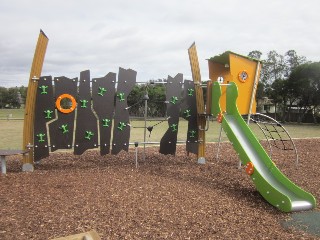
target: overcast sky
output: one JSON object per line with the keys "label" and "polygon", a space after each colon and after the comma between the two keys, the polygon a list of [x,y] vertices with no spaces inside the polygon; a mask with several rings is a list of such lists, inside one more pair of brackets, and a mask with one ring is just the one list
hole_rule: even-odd
{"label": "overcast sky", "polygon": [[282,54],[291,49],[313,61],[320,61],[320,0],[298,0],[204,0],[161,0],[157,1],[149,0],[52,0],[48,1],[44,0],[0,0],[0,24],[1,28],[0,49],[0,86],[6,87],[27,85],[35,47],[40,29],[44,31],[49,39],[42,75],[78,77],[81,70],[91,69],[91,78],[105,76],[109,71],[118,73],[118,67],[135,69],[138,73],[136,81],[146,81],[150,79],[167,78],[168,75],[174,76],[178,73],[184,73],[184,78],[192,79],[187,50],[192,43],[196,42],[202,78],[208,80],[208,69],[206,59],[229,50],[246,55],[253,50],[261,50],[264,59],[268,51],[274,50]]}

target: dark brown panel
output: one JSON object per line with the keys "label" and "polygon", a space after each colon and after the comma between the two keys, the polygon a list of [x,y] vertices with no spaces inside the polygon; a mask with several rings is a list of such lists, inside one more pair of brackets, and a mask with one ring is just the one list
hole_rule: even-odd
{"label": "dark brown panel", "polygon": [[119,68],[118,82],[116,100],[115,116],[114,125],[113,135],[112,148],[112,154],[118,154],[122,150],[128,151],[130,134],[129,119],[129,113],[127,107],[127,97],[133,88],[135,84],[136,80],[136,75],[137,75],[136,71],[129,69],[128,70],[121,68]]}
{"label": "dark brown panel", "polygon": [[47,122],[55,119],[55,109],[53,96],[52,77],[50,76],[44,76],[39,79],[37,92],[36,95],[35,113],[34,128],[34,161],[37,162],[44,158],[49,156],[48,135],[46,125]]}
{"label": "dark brown panel", "polygon": [[[75,110],[70,113],[63,113],[57,110],[57,115],[58,119],[51,123],[49,125],[51,151],[54,151],[58,149],[72,149],[73,140],[74,124]],[[54,84],[55,94],[55,100],[57,100],[60,95],[65,94],[69,94],[77,99],[77,86],[78,78],[71,79],[61,76],[63,77],[55,77],[54,80],[55,86]]]}
{"label": "dark brown panel", "polygon": [[160,148],[159,152],[163,154],[170,154],[174,155],[176,151],[176,147],[178,130],[179,118],[181,99],[181,89],[183,81],[183,74],[177,74],[174,79],[168,75],[168,80],[166,86],[166,96],[167,108],[166,115],[169,117],[168,122],[169,127],[162,138],[160,142]]}
{"label": "dark brown panel", "polygon": [[80,72],[79,92],[78,97],[77,115],[76,122],[75,139],[74,150],[74,154],[79,155],[83,154],[87,149],[98,148],[98,136],[97,119],[94,114],[92,110],[91,98],[90,77],[90,72],[91,71],[88,70]]}
{"label": "dark brown panel", "polygon": [[113,120],[114,106],[115,84],[116,80],[116,74],[110,72],[104,77],[100,78],[96,78],[92,80],[92,91],[93,107],[99,119],[100,143],[100,154],[103,155],[110,153],[110,146],[112,123]]}
{"label": "dark brown panel", "polygon": [[188,120],[188,127],[187,136],[186,151],[189,152],[196,154],[198,153],[198,131],[197,116],[196,99],[194,87],[194,82],[189,80],[185,80],[184,83],[184,87],[183,98],[184,100],[181,106],[181,110],[183,118],[187,120]]}

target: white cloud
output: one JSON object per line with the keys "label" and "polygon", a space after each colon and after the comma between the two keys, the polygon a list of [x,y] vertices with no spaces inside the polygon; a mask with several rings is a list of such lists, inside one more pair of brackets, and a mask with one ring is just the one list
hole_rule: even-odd
{"label": "white cloud", "polygon": [[273,50],[283,54],[288,50],[293,49],[300,55],[306,56],[309,60],[319,61],[320,50],[318,46],[320,41],[320,29],[317,25],[320,21],[320,16],[317,12],[320,6],[320,2],[316,0],[302,1],[277,0],[259,1],[249,0],[245,1],[227,0],[223,1],[209,0],[186,1],[170,0],[155,1],[139,0],[132,1],[126,0],[94,0],[90,1],[78,0],[64,0],[46,1],[42,0],[24,1],[11,0],[2,3],[0,10],[1,33],[0,46],[1,55],[0,62],[0,86],[6,86],[27,85],[29,73],[39,29],[42,28],[49,37],[49,42],[43,70],[43,75],[76,77],[81,70],[90,69],[92,78],[105,75],[109,71],[117,72],[119,67],[132,68],[138,72],[138,81],[145,81],[152,78],[163,78],[169,75],[174,76],[179,72],[187,76],[191,75],[187,50],[193,41],[196,41],[203,80],[208,78],[207,63],[205,59],[229,50],[242,54],[246,54],[253,50],[260,50],[266,55],[268,51]]}

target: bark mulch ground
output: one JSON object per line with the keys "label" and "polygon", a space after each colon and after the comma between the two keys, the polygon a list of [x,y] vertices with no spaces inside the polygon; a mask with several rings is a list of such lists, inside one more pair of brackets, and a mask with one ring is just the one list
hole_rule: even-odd
{"label": "bark mulch ground", "polygon": [[[176,157],[160,155],[157,147],[147,148],[145,161],[142,160],[142,149],[139,150],[139,168],[135,168],[134,150],[114,156],[109,155],[101,157],[97,151],[88,151],[79,157],[66,152],[54,153],[36,166],[33,173],[21,172],[20,158],[16,156],[7,161],[7,176],[0,175],[0,239],[49,239],[84,232],[95,229],[103,239],[320,239],[320,237],[295,228],[284,228],[282,222],[291,220],[291,214],[282,213],[267,203],[259,194],[244,169],[237,169],[238,158],[230,143],[223,143],[219,160],[215,159],[217,144],[207,144],[207,164],[199,166],[194,155],[186,156],[184,146],[178,146]],[[320,197],[320,139],[295,140],[299,155],[299,164],[296,168],[293,151],[274,151],[273,155],[277,166],[295,183],[315,196],[318,201]]]}

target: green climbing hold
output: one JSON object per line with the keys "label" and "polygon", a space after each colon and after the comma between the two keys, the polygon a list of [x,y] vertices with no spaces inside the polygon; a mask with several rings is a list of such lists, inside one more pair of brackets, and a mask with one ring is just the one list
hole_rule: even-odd
{"label": "green climbing hold", "polygon": [[192,138],[194,138],[196,134],[196,131],[194,130],[190,130],[189,133],[190,133],[189,137]]}
{"label": "green climbing hold", "polygon": [[126,128],[127,124],[123,122],[119,122],[119,123],[117,128],[121,131],[125,130],[124,129],[125,126]]}
{"label": "green climbing hold", "polygon": [[52,119],[52,115],[53,111],[49,110],[45,110],[44,113],[46,114],[45,118],[48,119]]}
{"label": "green climbing hold", "polygon": [[110,127],[109,123],[112,121],[109,119],[102,119],[102,126],[105,127]]}
{"label": "green climbing hold", "polygon": [[172,124],[170,127],[172,131],[173,132],[174,132],[178,131],[178,127],[177,129],[178,125],[179,124]]}
{"label": "green climbing hold", "polygon": [[36,135],[38,137],[38,141],[41,142],[45,142],[44,136],[45,138],[46,134],[42,133],[40,133]]}
{"label": "green climbing hold", "polygon": [[192,111],[188,109],[184,111],[185,118],[189,118],[191,116],[190,112]]}
{"label": "green climbing hold", "polygon": [[195,89],[189,88],[188,91],[188,96],[193,96],[194,90]]}
{"label": "green climbing hold", "polygon": [[90,101],[86,100],[80,100],[81,104],[81,108],[87,108],[87,103]]}
{"label": "green climbing hold", "polygon": [[99,90],[98,95],[103,96],[104,94],[107,90],[103,87],[99,87]]}
{"label": "green climbing hold", "polygon": [[94,133],[90,131],[86,131],[85,134],[86,134],[85,139],[90,140],[91,140],[91,137],[94,136]]}
{"label": "green climbing hold", "polygon": [[125,94],[123,93],[118,93],[117,96],[118,97],[120,102],[125,100]]}
{"label": "green climbing hold", "polygon": [[172,104],[176,104],[178,100],[178,98],[176,96],[172,96],[170,101]]}
{"label": "green climbing hold", "polygon": [[38,88],[41,89],[41,93],[39,94],[48,94],[47,90],[48,86],[43,85]]}
{"label": "green climbing hold", "polygon": [[65,134],[69,132],[68,127],[68,125],[66,124],[64,124],[62,125],[61,126],[59,129],[61,129],[63,133],[64,134]]}

